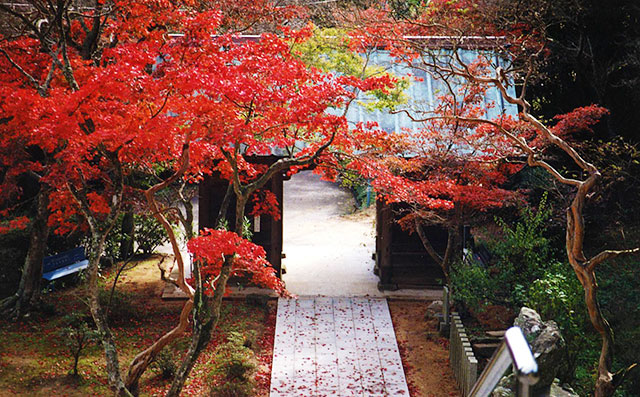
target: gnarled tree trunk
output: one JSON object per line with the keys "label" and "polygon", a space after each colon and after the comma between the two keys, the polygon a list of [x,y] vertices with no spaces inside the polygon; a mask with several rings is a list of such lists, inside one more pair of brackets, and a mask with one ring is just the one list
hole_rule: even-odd
{"label": "gnarled tree trunk", "polygon": [[[189,164],[189,139],[188,135],[182,150],[180,168],[167,179],[151,187],[145,191],[145,197],[154,217],[156,218],[166,231],[173,250],[175,259],[178,265],[178,280],[171,280],[169,273],[162,278],[173,283],[187,296],[187,301],[182,309],[178,325],[157,340],[149,347],[138,354],[129,365],[125,382],[127,388],[137,396],[139,380],[150,364],[161,351],[165,347],[183,334],[189,323],[189,315],[194,305],[194,289],[187,284],[184,276],[185,266],[176,235],[158,203],[155,196],[157,192],[167,187],[183,175]],[[187,229],[187,233],[193,232]]]}
{"label": "gnarled tree trunk", "polygon": [[31,226],[29,242],[29,246],[23,267],[19,287],[15,294],[2,301],[1,308],[3,313],[14,319],[20,317],[30,310],[30,308],[38,304],[40,297],[44,255],[47,247],[47,241],[49,233],[48,221],[49,211],[48,213],[49,195],[43,185],[37,196],[37,206],[36,215]]}
{"label": "gnarled tree trunk", "polygon": [[[226,257],[221,269],[220,274],[216,283],[213,297],[210,304],[205,294],[204,296],[198,266],[198,271],[197,275],[199,288],[196,291],[194,307],[195,307],[194,315],[198,318],[194,320],[194,330],[191,344],[189,350],[178,371],[166,396],[169,397],[175,397],[179,396],[187,376],[190,372],[199,356],[211,339],[211,333],[219,321],[223,298],[225,293],[227,283],[232,273],[234,257]],[[242,197],[237,197],[236,206],[235,233],[241,236],[245,209],[249,193],[245,193]]]}
{"label": "gnarled tree trunk", "polygon": [[88,252],[89,266],[88,265],[89,282],[88,287],[89,291],[89,305],[91,314],[98,331],[101,336],[101,342],[105,353],[107,373],[109,384],[114,390],[116,396],[131,396],[124,383],[121,376],[116,345],[99,300],[98,272],[100,259],[107,233],[101,233],[92,231],[91,242]]}
{"label": "gnarled tree trunk", "polygon": [[[564,152],[582,172],[583,178],[574,178],[566,176],[552,165],[542,159],[542,150],[537,146],[530,145],[524,138],[505,128],[501,121],[495,121],[479,118],[452,116],[434,116],[429,119],[452,119],[474,123],[491,125],[523,153],[529,166],[543,168],[558,182],[576,189],[575,194],[567,213],[566,248],[568,259],[584,290],[585,302],[591,323],[601,336],[601,351],[598,363],[598,374],[595,386],[595,397],[611,397],[626,375],[636,364],[615,373],[612,372],[613,360],[613,332],[600,307],[597,294],[598,286],[595,272],[598,265],[605,261],[619,256],[640,253],[640,248],[621,250],[604,250],[589,259],[584,255],[584,245],[585,225],[583,212],[586,201],[600,176],[598,169],[586,160],[566,141],[556,134],[530,113],[531,105],[525,100],[526,88],[526,78],[519,96],[512,96],[507,91],[508,80],[503,69],[499,66],[492,77],[481,75],[474,75],[468,67],[452,68],[426,61],[426,66],[439,70],[444,70],[465,79],[471,83],[491,85],[496,87],[504,100],[520,109],[520,118],[534,129],[540,139]],[[464,66],[468,66],[458,57],[457,62]]]}
{"label": "gnarled tree trunk", "polygon": [[529,113],[530,105],[522,96],[515,98],[508,95],[505,87],[500,77],[502,71],[498,68],[495,78],[490,80],[500,91],[505,100],[522,108],[521,118],[533,126],[541,137],[567,154],[573,161],[587,176],[584,180],[569,178],[564,176],[552,166],[538,157],[538,153],[522,139],[515,136],[497,124],[498,129],[527,155],[528,166],[545,168],[551,176],[561,183],[576,188],[576,193],[567,212],[566,249],[569,261],[584,290],[585,296],[585,303],[589,315],[590,321],[601,337],[601,351],[598,363],[598,375],[595,386],[595,397],[611,397],[617,388],[623,381],[628,372],[635,364],[616,373],[612,373],[613,359],[613,330],[601,310],[597,295],[598,287],[595,271],[598,265],[605,261],[619,256],[640,253],[640,248],[624,250],[604,250],[589,259],[585,258],[584,247],[585,224],[583,212],[588,197],[600,177],[600,173],[596,167],[581,157],[579,153],[567,142],[556,135]]}

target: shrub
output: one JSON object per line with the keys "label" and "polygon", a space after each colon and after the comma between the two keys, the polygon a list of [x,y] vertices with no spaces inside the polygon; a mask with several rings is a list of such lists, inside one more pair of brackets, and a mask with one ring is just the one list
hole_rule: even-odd
{"label": "shrub", "polygon": [[371,187],[368,180],[362,177],[355,172],[344,168],[340,173],[340,186],[350,189],[351,192],[356,202],[356,207],[362,209],[366,208],[375,202],[375,193]]}
{"label": "shrub", "polygon": [[65,316],[64,316],[62,320],[63,327],[58,332],[60,339],[64,345],[70,352],[74,360],[72,369],[71,371],[74,376],[78,376],[78,364],[81,353],[85,348],[99,339],[99,335],[98,331],[91,328],[87,322],[86,318],[83,314],[76,312]]}
{"label": "shrub", "polygon": [[455,301],[471,309],[478,309],[483,302],[485,297],[490,296],[491,291],[495,289],[492,282],[487,269],[481,266],[474,264],[469,265],[458,262],[452,266],[450,277],[453,290],[453,296]]}
{"label": "shrub", "polygon": [[527,302],[527,287],[535,280],[543,276],[548,269],[554,266],[557,262],[553,257],[553,252],[551,242],[545,235],[547,222],[551,214],[551,208],[547,205],[546,194],[544,194],[536,211],[526,208],[521,212],[521,219],[512,226],[502,219],[496,218],[496,222],[501,230],[500,238],[493,238],[481,243],[486,245],[492,253],[492,259],[486,268],[477,263],[459,264],[453,267],[451,274],[451,282],[455,301],[466,305],[471,308],[477,308],[481,303],[505,305],[516,311]]}
{"label": "shrub", "polygon": [[583,301],[583,290],[569,265],[565,264],[557,264],[549,270],[539,279],[534,281],[528,289],[527,305],[535,310],[545,319],[553,319],[558,325],[566,342],[569,356],[567,360],[569,364],[568,373],[561,376],[561,380],[567,382],[574,377],[578,363],[579,353],[588,347],[588,341],[585,332],[585,325],[587,317]]}
{"label": "shrub", "polygon": [[137,317],[139,315],[138,311],[133,303],[135,297],[130,293],[117,289],[113,290],[113,295],[111,295],[111,288],[100,290],[99,299],[101,304],[108,315],[108,320],[116,322],[124,322]]}
{"label": "shrub", "polygon": [[254,385],[244,382],[230,381],[212,387],[210,393],[211,397],[250,397],[254,395]]}
{"label": "shrub", "polygon": [[[168,235],[162,226],[153,216],[144,215],[134,215],[134,242],[139,252],[145,255],[149,255],[153,253],[156,248],[168,241]],[[104,245],[103,260],[108,263],[113,263],[128,259],[122,256],[121,245],[127,242],[127,236],[123,233],[122,224],[124,214],[121,214],[108,235]]]}
{"label": "shrub", "polygon": [[223,397],[230,396],[235,396],[240,397],[253,395],[254,383],[253,376],[257,368],[257,364],[254,352],[251,349],[255,336],[252,332],[246,336],[238,332],[230,332],[227,338],[227,342],[220,345],[216,350],[214,358],[214,366],[210,375],[219,380],[211,389],[211,395]]}
{"label": "shrub", "polygon": [[216,362],[220,369],[224,377],[228,380],[249,381],[251,376],[257,367],[255,361],[254,354],[250,347],[253,345],[253,337],[250,335],[247,337],[237,332],[231,332],[226,343],[221,345],[216,352]]}
{"label": "shrub", "polygon": [[162,226],[153,216],[145,215],[135,215],[134,219],[135,221],[135,242],[137,245],[139,251],[146,255],[153,253],[156,248],[168,241],[168,235]]}
{"label": "shrub", "polygon": [[[484,242],[492,253],[492,260],[485,266],[475,263],[457,264],[452,270],[451,281],[454,300],[461,306],[477,312],[496,304],[507,306],[516,312],[524,305],[533,308],[545,319],[553,320],[558,324],[568,347],[567,370],[558,376],[564,382],[570,383],[582,395],[591,395],[599,351],[599,338],[590,325],[584,304],[584,292],[570,265],[562,262],[564,255],[559,252],[554,252],[553,243],[547,236],[547,228],[550,223],[551,209],[546,203],[546,195],[544,195],[536,212],[525,208],[519,221],[512,225],[501,219],[495,219],[501,230],[500,238],[488,239]],[[604,291],[604,301],[612,295]],[[636,278],[628,276],[627,282]]]}
{"label": "shrub", "polygon": [[[101,258],[103,262],[108,262],[110,265],[120,260],[120,251],[119,247],[124,238],[122,232],[121,223],[122,215],[120,215],[115,223],[113,227],[110,231],[105,240],[103,251],[103,257]],[[84,245],[87,247],[90,245]]]}
{"label": "shrub", "polygon": [[167,349],[163,349],[155,358],[151,365],[152,370],[158,372],[162,379],[171,379],[175,375],[177,368],[176,363],[174,360],[174,353]]}

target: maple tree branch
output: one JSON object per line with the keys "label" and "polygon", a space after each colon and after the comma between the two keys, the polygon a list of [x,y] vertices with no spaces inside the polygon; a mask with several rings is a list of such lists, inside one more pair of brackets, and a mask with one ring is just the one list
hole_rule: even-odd
{"label": "maple tree branch", "polygon": [[35,25],[24,15],[13,10],[5,4],[0,3],[0,9],[19,19],[35,33],[43,44],[49,44],[46,42],[46,38],[42,33],[40,29]]}
{"label": "maple tree branch", "polygon": [[62,69],[63,74],[70,87],[74,91],[79,91],[79,86],[75,78],[68,54],[67,45],[66,43],[67,39],[63,29],[62,22],[59,23],[62,39],[61,37],[60,43],[61,47],[60,47],[63,60]]}
{"label": "maple tree branch", "polygon": [[422,224],[417,217],[415,220],[416,231],[425,249],[432,258],[441,268],[443,264],[443,257],[436,252],[425,233]]}
{"label": "maple tree branch", "polygon": [[31,84],[40,94],[40,95],[44,96],[44,92],[43,88],[36,79],[13,60],[6,50],[0,48],[0,51],[14,68],[21,74],[28,79]]}
{"label": "maple tree branch", "polygon": [[584,182],[576,179],[564,177],[563,175],[547,162],[542,160],[536,159],[534,149],[527,145],[523,138],[518,137],[506,129],[501,125],[495,121],[478,118],[473,118],[457,116],[432,116],[425,118],[417,119],[406,108],[398,111],[393,111],[393,113],[405,113],[413,122],[424,122],[432,120],[456,120],[478,124],[483,123],[491,125],[498,129],[504,135],[518,146],[521,150],[527,154],[527,164],[530,166],[538,166],[543,168],[549,172],[556,179],[561,183],[577,187],[580,187]]}
{"label": "maple tree branch", "polygon": [[156,111],[158,112],[153,113],[150,119],[153,119],[159,115],[165,107],[168,101],[168,99],[170,95],[170,91],[168,89],[167,92],[165,96],[162,104],[158,110]]}
{"label": "maple tree branch", "polygon": [[178,270],[179,276],[177,282],[180,289],[191,299],[193,299],[195,289],[186,283],[184,275],[184,262],[177,241],[174,231],[167,219],[159,208],[155,195],[159,191],[167,187],[183,175],[188,170],[190,155],[190,143],[191,133],[187,132],[180,157],[180,164],[177,170],[168,178],[163,181],[152,186],[145,191],[144,194],[155,218],[159,221],[169,236],[175,258],[178,264]]}
{"label": "maple tree branch", "polygon": [[53,78],[55,69],[56,67],[55,62],[52,61],[51,66],[43,84],[42,87],[43,92],[46,93],[48,92],[50,84]]}
{"label": "maple tree branch", "polygon": [[246,186],[247,191],[251,191],[252,192],[264,186],[277,172],[281,172],[294,166],[303,166],[311,164],[332,144],[338,131],[334,130],[328,141],[315,150],[312,155],[301,158],[288,158],[280,159],[271,165],[267,171],[259,178],[257,180]]}
{"label": "maple tree branch", "polygon": [[216,219],[214,225],[217,229],[223,219],[226,219],[226,213],[227,213],[233,191],[233,182],[229,182],[222,202]]}
{"label": "maple tree branch", "polygon": [[179,284],[177,280],[170,277],[170,275],[173,269],[173,265],[171,266],[161,266],[164,261],[164,256],[163,259],[159,264],[158,262],[158,267],[161,273],[161,280],[165,282],[169,283],[175,286],[180,289],[182,289]]}
{"label": "maple tree branch", "polygon": [[238,196],[241,196],[245,193],[242,191],[243,187],[239,175],[239,171],[237,165],[236,157],[238,156],[238,150],[237,148],[238,144],[236,141],[236,147],[234,147],[234,154],[233,156],[227,151],[221,148],[220,149],[224,157],[228,161],[232,168],[233,172],[233,178],[232,185],[235,192]]}
{"label": "maple tree branch", "polygon": [[623,250],[606,250],[601,252],[589,260],[584,265],[587,271],[593,272],[598,265],[607,260],[612,259],[617,257],[631,255],[640,253],[640,247],[636,247],[638,248]]}
{"label": "maple tree branch", "polygon": [[92,17],[94,22],[90,31],[88,31],[82,44],[81,51],[83,58],[88,60],[92,58],[92,50],[97,46],[97,42],[100,36],[102,28],[101,17],[100,13],[102,10],[102,2],[98,1],[95,1],[95,13]]}
{"label": "maple tree branch", "polygon": [[77,189],[71,185],[68,181],[66,184],[68,190],[71,194],[74,200],[78,205],[85,218],[89,224],[90,228],[93,230],[97,227],[90,211],[89,206],[84,197],[84,196],[80,195]]}
{"label": "maple tree branch", "polygon": [[[68,40],[72,47],[79,51],[83,50],[82,49],[82,46],[76,42],[70,34],[71,25],[71,21],[68,10],[67,8],[64,13],[64,17],[66,21],[66,27],[65,31],[68,38]],[[86,27],[84,24],[84,21],[81,20],[83,26]],[[85,28],[85,33],[87,33],[87,31]]]}
{"label": "maple tree branch", "polygon": [[107,218],[107,225],[111,224],[115,224],[116,219],[120,212],[122,205],[124,189],[124,176],[121,163],[117,152],[105,152],[106,157],[111,161],[114,166],[113,168],[115,173],[115,190],[110,203],[110,212]]}

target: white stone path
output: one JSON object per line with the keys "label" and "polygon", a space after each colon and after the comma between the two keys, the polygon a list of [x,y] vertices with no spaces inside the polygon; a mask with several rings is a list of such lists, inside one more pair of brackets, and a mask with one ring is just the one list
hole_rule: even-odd
{"label": "white stone path", "polygon": [[275,336],[270,397],[367,396],[409,396],[408,390],[386,299],[364,297],[360,298],[301,297],[297,299],[279,299]]}

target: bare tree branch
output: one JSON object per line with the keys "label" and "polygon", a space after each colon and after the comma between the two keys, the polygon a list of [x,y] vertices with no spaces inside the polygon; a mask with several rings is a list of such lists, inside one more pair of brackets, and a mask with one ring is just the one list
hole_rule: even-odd
{"label": "bare tree branch", "polygon": [[640,253],[640,248],[633,248],[635,249],[621,250],[606,250],[601,252],[592,258],[584,265],[588,271],[593,272],[598,265],[607,260],[613,259],[617,257],[631,255]]}

